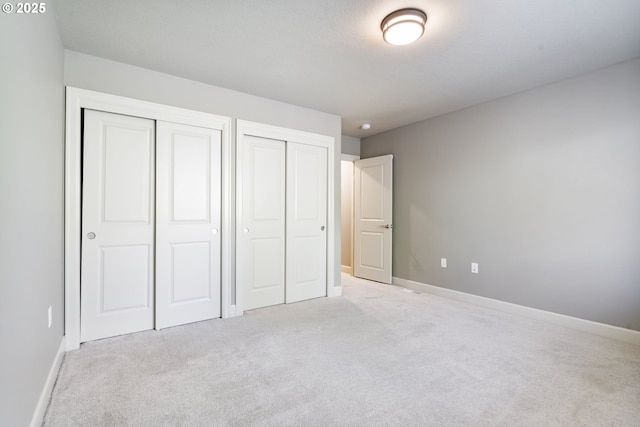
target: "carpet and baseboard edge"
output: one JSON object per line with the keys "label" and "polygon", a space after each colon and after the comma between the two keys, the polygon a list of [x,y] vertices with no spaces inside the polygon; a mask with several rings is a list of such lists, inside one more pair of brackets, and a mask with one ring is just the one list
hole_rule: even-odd
{"label": "carpet and baseboard edge", "polygon": [[427,284],[397,277],[393,277],[393,284],[401,287],[435,295],[505,312],[547,322],[604,337],[640,346],[640,332],[633,330],[601,323],[556,313],[511,303]]}
{"label": "carpet and baseboard edge", "polygon": [[36,427],[42,425],[47,408],[62,362],[65,351],[65,337],[63,336],[60,344],[51,366],[32,417],[30,424],[31,427]]}

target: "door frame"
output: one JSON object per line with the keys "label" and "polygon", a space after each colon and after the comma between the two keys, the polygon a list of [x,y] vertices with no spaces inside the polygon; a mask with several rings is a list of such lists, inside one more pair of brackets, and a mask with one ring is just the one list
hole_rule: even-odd
{"label": "door frame", "polygon": [[227,117],[92,91],[66,86],[65,129],[65,206],[64,226],[65,330],[65,349],[72,350],[80,347],[80,297],[81,241],[81,187],[82,109],[89,109],[125,115],[216,129],[222,131],[222,215],[221,238],[221,310],[222,318],[234,317],[236,313],[235,307],[232,303],[234,242],[233,219],[234,176],[232,170],[234,162],[234,150],[232,136],[232,119]]}
{"label": "door frame", "polygon": [[[327,249],[327,297],[342,295],[342,288],[334,282],[335,260],[333,256],[336,238],[335,234],[336,224],[334,208],[335,204],[335,191],[334,187],[335,175],[335,146],[333,137],[275,126],[237,119],[236,124],[236,209],[236,224],[240,224],[242,217],[241,197],[243,189],[242,174],[243,170],[242,161],[243,139],[245,135],[278,140],[294,142],[308,145],[324,147],[327,149]],[[236,315],[242,315],[244,306],[243,291],[236,286],[235,305]],[[240,242],[242,227],[237,226],[236,231],[236,239]]]}
{"label": "door frame", "polygon": [[354,262],[354,219],[355,221],[354,212],[354,181],[355,173],[354,175],[355,166],[354,162],[361,159],[359,155],[341,154],[341,162],[344,161],[350,162],[352,165],[352,171],[351,184],[352,190],[350,203],[351,205],[351,223],[350,244],[351,250],[349,255],[351,264],[350,268],[352,272],[345,271],[341,264],[341,271],[352,276],[353,276]]}

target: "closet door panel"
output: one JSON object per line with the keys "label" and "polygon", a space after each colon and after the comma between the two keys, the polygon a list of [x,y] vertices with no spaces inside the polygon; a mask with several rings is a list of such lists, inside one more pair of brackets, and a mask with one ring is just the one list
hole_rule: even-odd
{"label": "closet door panel", "polygon": [[182,324],[220,317],[220,266],[221,182],[221,132],[217,130],[157,121],[157,143],[156,284],[156,327],[159,329]]}
{"label": "closet door panel", "polygon": [[326,295],[327,229],[327,149],[323,147],[287,142],[287,219],[286,302],[290,303]]}
{"label": "closet door panel", "polygon": [[284,303],[285,269],[285,141],[249,136],[244,136],[239,147],[239,160],[242,164],[240,216],[239,231],[237,242],[237,289],[243,293],[243,308],[246,310]]}
{"label": "closet door panel", "polygon": [[86,110],[84,114],[83,154],[81,306],[81,342],[150,329],[154,324],[154,121],[122,115]]}

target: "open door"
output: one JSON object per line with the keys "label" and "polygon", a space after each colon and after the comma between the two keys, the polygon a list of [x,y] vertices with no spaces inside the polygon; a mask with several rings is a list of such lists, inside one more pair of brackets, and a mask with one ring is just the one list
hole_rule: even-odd
{"label": "open door", "polygon": [[392,165],[393,155],[379,156],[355,161],[354,187],[354,276],[375,281],[391,284],[392,277]]}

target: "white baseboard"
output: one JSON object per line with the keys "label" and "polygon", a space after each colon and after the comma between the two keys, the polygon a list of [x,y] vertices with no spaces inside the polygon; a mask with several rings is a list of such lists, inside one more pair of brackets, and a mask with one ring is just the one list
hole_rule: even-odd
{"label": "white baseboard", "polygon": [[229,316],[225,318],[230,318],[239,317],[244,315],[244,311],[238,309],[238,308],[237,304],[234,304],[230,306],[229,312]]}
{"label": "white baseboard", "polygon": [[53,362],[50,368],[46,381],[42,390],[36,407],[30,424],[31,427],[42,426],[46,411],[57,377],[63,358],[65,350],[65,337],[63,337]]}
{"label": "white baseboard", "polygon": [[460,301],[530,318],[547,322],[604,337],[633,344],[640,345],[640,332],[633,330],[578,318],[493,299],[435,286],[395,277],[392,284],[410,289]]}
{"label": "white baseboard", "polygon": [[341,272],[351,275],[353,275],[353,267],[342,265],[341,266]]}
{"label": "white baseboard", "polygon": [[224,318],[230,318],[237,317],[238,315],[236,309],[237,306],[235,304],[231,304],[229,309],[228,316]]}
{"label": "white baseboard", "polygon": [[332,287],[328,287],[328,289],[327,296],[330,297],[342,296],[342,286],[334,286]]}

